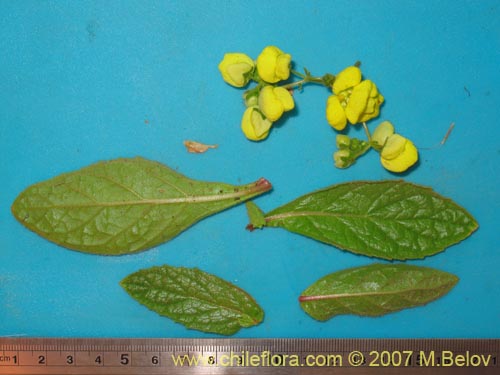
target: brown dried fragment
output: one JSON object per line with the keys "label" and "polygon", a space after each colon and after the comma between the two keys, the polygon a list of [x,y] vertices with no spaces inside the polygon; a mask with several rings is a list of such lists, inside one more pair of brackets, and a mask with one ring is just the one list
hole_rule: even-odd
{"label": "brown dried fragment", "polygon": [[189,153],[203,153],[207,151],[207,150],[211,148],[213,149],[218,147],[218,145],[209,145],[194,141],[188,140],[187,140],[183,142],[183,143]]}
{"label": "brown dried fragment", "polygon": [[447,132],[444,137],[440,143],[440,145],[444,145],[447,140],[449,137],[451,133],[455,126],[455,124],[456,123],[452,122],[449,127]]}

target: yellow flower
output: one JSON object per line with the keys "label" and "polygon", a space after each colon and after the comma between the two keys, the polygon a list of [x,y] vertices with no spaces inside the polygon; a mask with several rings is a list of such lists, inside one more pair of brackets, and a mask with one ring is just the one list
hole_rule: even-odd
{"label": "yellow flower", "polygon": [[394,134],[394,126],[389,121],[385,121],[381,123],[380,123],[373,133],[372,137],[371,138],[372,142],[374,143],[376,147],[374,148],[380,149],[384,146],[388,138]]}
{"label": "yellow flower", "polygon": [[271,83],[275,83],[281,80],[285,80],[289,78],[290,73],[291,55],[286,53],[274,46],[266,46],[257,59],[257,70],[260,77],[265,81]]}
{"label": "yellow flower", "polygon": [[256,105],[252,107],[248,107],[245,111],[242,119],[241,126],[242,130],[247,138],[254,141],[259,141],[264,139],[268,136],[270,129],[273,123],[263,115]]}
{"label": "yellow flower", "polygon": [[332,90],[334,95],[328,98],[326,114],[327,120],[331,126],[338,130],[344,129],[347,123],[356,124],[365,122],[379,115],[380,106],[384,101],[384,97],[379,93],[375,84],[369,80],[362,80],[361,70],[355,66],[351,66],[340,72],[336,77],[332,85]]}
{"label": "yellow flower", "polygon": [[223,59],[218,66],[219,69],[225,82],[233,86],[238,87],[243,87],[250,81],[250,77],[251,73],[255,67],[255,63],[250,57],[245,54],[241,53],[226,53]]}
{"label": "yellow flower", "polygon": [[354,86],[345,110],[345,113],[347,118],[351,124],[355,124],[365,122],[379,115],[379,108],[384,100],[383,96],[379,94],[376,86],[371,80],[365,80],[355,86]]}
{"label": "yellow flower", "polygon": [[272,122],[277,121],[282,115],[286,111],[288,111],[294,108],[294,101],[289,91],[284,88],[271,86],[270,85],[264,87],[260,92],[258,100],[258,104],[259,108],[265,116]]}
{"label": "yellow flower", "polygon": [[339,101],[339,97],[335,95],[331,95],[327,100],[326,113],[326,117],[329,124],[334,128],[339,131],[344,129],[347,123],[347,118],[344,109]]}
{"label": "yellow flower", "polygon": [[412,142],[406,138],[398,134],[394,134],[388,137],[385,145],[381,152],[381,164],[388,170],[394,172],[404,172],[418,161],[418,151]]}
{"label": "yellow flower", "polygon": [[339,73],[336,77],[334,82],[332,86],[332,90],[334,94],[339,95],[343,91],[353,87],[357,85],[361,82],[361,71],[358,67],[354,66],[350,66],[345,69]]}

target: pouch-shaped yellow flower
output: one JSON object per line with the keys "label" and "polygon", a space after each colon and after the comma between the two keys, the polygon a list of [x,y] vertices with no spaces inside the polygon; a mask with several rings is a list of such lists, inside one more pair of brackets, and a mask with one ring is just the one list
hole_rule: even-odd
{"label": "pouch-shaped yellow flower", "polygon": [[269,83],[275,83],[281,80],[285,80],[289,78],[290,73],[291,55],[285,53],[277,47],[273,46],[266,46],[257,59],[257,70],[260,78]]}
{"label": "pouch-shaped yellow flower", "polygon": [[367,121],[378,116],[379,114],[379,106],[383,103],[384,99],[382,95],[380,95],[375,84],[369,80],[364,80],[353,88],[353,89],[346,107],[345,112],[347,118],[351,124],[355,124]]}
{"label": "pouch-shaped yellow flower", "polygon": [[380,156],[382,165],[389,171],[400,173],[405,171],[417,162],[418,158],[418,151],[412,142],[406,138],[398,134],[394,134],[387,138],[386,144],[382,150]]}
{"label": "pouch-shaped yellow flower", "polygon": [[350,66],[345,69],[339,73],[336,77],[334,82],[332,86],[332,90],[334,94],[339,95],[343,91],[353,87],[357,85],[361,82],[361,78],[362,76],[361,71],[358,67],[354,66]]}
{"label": "pouch-shaped yellow flower", "polygon": [[380,123],[373,133],[371,138],[372,142],[376,144],[376,148],[379,149],[383,147],[386,143],[387,139],[394,134],[394,126],[388,121],[382,121],[384,122]]}
{"label": "pouch-shaped yellow flower", "polygon": [[332,95],[327,99],[326,112],[326,117],[329,124],[336,130],[340,131],[344,129],[347,123],[347,118],[345,114],[344,109],[341,104],[337,95]]}
{"label": "pouch-shaped yellow flower", "polygon": [[269,86],[265,86],[260,92],[258,102],[259,108],[266,117],[272,122],[277,121],[282,115],[286,111],[288,111],[294,108],[294,101],[289,91],[284,88],[280,87]]}
{"label": "pouch-shaped yellow flower", "polygon": [[243,87],[250,81],[249,73],[252,72],[255,67],[255,63],[250,57],[245,54],[241,53],[226,53],[223,59],[218,66],[219,70],[220,71],[225,82],[233,86],[238,87]]}
{"label": "pouch-shaped yellow flower", "polygon": [[245,111],[242,119],[241,126],[243,132],[248,139],[255,141],[259,141],[264,139],[268,136],[270,129],[273,123],[262,114],[257,106],[252,107],[248,107]]}

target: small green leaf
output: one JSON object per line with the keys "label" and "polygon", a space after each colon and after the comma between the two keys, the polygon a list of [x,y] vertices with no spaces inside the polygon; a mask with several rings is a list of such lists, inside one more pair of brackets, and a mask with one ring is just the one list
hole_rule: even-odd
{"label": "small green leaf", "polygon": [[264,214],[262,210],[254,203],[251,201],[247,201],[245,205],[246,205],[248,217],[250,222],[249,226],[247,226],[247,229],[253,230],[254,229],[258,229],[264,227],[266,224]]}
{"label": "small green leaf", "polygon": [[263,320],[264,312],[251,296],[241,289],[222,279],[195,268],[191,269],[181,267],[177,268],[165,265],[160,267],[154,267],[136,272],[123,279],[120,284],[132,298],[152,310],[177,322],[182,324],[188,328],[225,335],[231,335],[235,333],[242,327],[250,327],[258,324]]}
{"label": "small green leaf", "polygon": [[201,219],[261,194],[271,189],[271,184],[264,178],[250,184],[238,186],[221,183],[197,181],[189,178],[159,163],[140,158],[133,158],[100,162],[74,172],[64,174],[31,186],[19,195],[12,206],[12,213],[23,225],[49,240],[68,248],[85,252],[104,255],[116,255],[132,253],[152,247],[171,239]]}
{"label": "small green leaf", "polygon": [[363,316],[378,316],[408,308],[424,305],[439,298],[449,292],[458,281],[458,277],[445,272],[426,267],[413,266],[404,264],[375,264],[367,266],[353,268],[333,273],[322,278],[305,290],[299,299],[302,308],[315,319],[322,321],[327,320],[337,315],[352,314]]}
{"label": "small green leaf", "polygon": [[362,181],[339,184],[305,195],[266,214],[266,226],[279,227],[358,254],[387,259],[416,259],[435,254],[466,238],[477,229],[478,224],[466,210],[450,200],[441,196],[429,188],[402,181],[389,180],[376,182]]}

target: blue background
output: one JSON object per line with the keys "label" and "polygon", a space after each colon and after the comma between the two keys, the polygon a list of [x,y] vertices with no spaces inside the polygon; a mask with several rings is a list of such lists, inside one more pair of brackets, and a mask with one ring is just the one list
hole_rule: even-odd
{"label": "blue background", "polygon": [[[138,269],[164,264],[201,268],[245,288],[261,304],[267,316],[260,326],[241,330],[236,337],[500,337],[499,254],[499,74],[500,28],[499,1],[347,1],[78,1],[2,1],[0,19],[0,145],[2,177],[0,207],[0,336],[211,337],[169,321],[133,301],[118,285],[119,280]],[[331,184],[350,180],[399,178],[381,168],[376,151],[369,152],[347,171],[334,168],[332,159],[336,132],[327,125],[324,115],[328,89],[311,85],[294,95],[297,109],[275,127],[266,141],[258,143],[247,141],[240,131],[243,92],[224,83],[216,67],[226,52],[244,52],[255,58],[266,45],[275,45],[292,54],[296,69],[308,68],[314,74],[335,73],[361,59],[364,76],[375,81],[386,100],[379,118],[368,124],[373,129],[382,119],[392,120],[398,132],[412,139],[420,149],[420,164],[403,178],[430,187],[467,208],[480,223],[480,229],[465,241],[437,255],[408,263],[430,266],[456,274],[462,279],[449,295],[428,305],[377,318],[341,316],[324,323],[314,321],[301,310],[296,299],[304,289],[321,276],[345,268],[369,264],[377,260],[351,254],[283,230],[270,228],[251,233],[244,230],[248,218],[243,204],[203,220],[171,241],[143,253],[118,257],[100,257],[68,250],[42,239],[19,224],[10,213],[10,206],[18,194],[29,185],[101,160],[139,155],[162,162],[193,178],[239,184],[265,177],[273,183],[274,191],[255,200],[266,212],[298,196]],[[220,146],[202,155],[188,154],[182,144],[187,138]],[[436,148],[453,121],[456,126],[444,147]],[[363,137],[362,130],[352,127],[348,134]]]}

